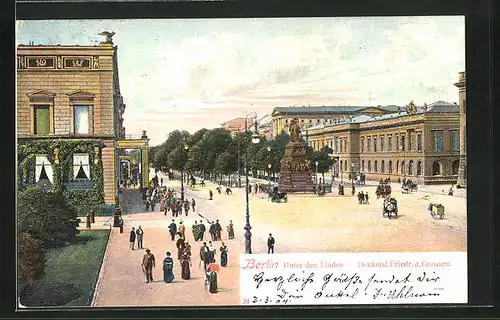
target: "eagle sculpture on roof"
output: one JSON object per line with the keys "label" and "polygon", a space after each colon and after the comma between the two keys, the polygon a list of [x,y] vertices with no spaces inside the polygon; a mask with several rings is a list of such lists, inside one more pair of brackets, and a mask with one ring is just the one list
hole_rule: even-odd
{"label": "eagle sculpture on roof", "polygon": [[99,35],[107,37],[105,38],[107,39],[103,42],[100,43],[110,44],[113,44],[112,38],[115,34],[115,32],[112,32],[104,31],[98,34]]}

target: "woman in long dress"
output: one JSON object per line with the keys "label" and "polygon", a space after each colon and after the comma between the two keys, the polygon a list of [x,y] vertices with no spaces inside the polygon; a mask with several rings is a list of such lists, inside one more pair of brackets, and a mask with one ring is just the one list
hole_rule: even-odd
{"label": "woman in long dress", "polygon": [[230,220],[229,228],[228,237],[230,239],[234,239],[234,230],[232,220]]}
{"label": "woman in long dress", "polygon": [[227,256],[228,249],[224,242],[222,242],[222,245],[220,249],[221,255],[221,265],[222,267],[226,267],[228,262],[228,254]]}
{"label": "woman in long dress", "polygon": [[190,253],[188,250],[184,250],[181,256],[180,262],[181,264],[182,270],[181,275],[182,279],[187,280],[191,279],[190,278],[190,266],[192,265],[191,260]]}
{"label": "woman in long dress", "polygon": [[164,282],[167,283],[171,283],[174,279],[174,275],[173,270],[174,262],[172,258],[171,259],[171,254],[172,253],[168,252],[166,253],[166,257],[163,262],[163,266]]}

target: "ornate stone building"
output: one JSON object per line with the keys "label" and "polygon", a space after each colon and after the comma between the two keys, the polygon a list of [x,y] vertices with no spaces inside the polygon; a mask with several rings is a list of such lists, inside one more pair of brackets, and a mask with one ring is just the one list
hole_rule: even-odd
{"label": "ornate stone building", "polygon": [[456,183],[459,171],[460,135],[460,117],[458,105],[440,101],[427,105],[416,107],[416,112],[409,114],[405,111],[371,117],[364,114],[339,123],[321,125],[308,128],[305,138],[308,143],[316,151],[327,145],[333,149],[335,175],[348,178],[348,172],[365,172],[367,179],[374,180],[389,177],[393,180],[405,176],[422,184]]}
{"label": "ornate stone building", "polygon": [[320,106],[304,107],[276,107],[271,114],[272,118],[272,137],[275,137],[284,131],[286,132],[290,122],[294,117],[298,117],[302,131],[311,126],[323,124],[336,123],[347,120],[358,115],[368,115],[372,116],[386,114],[397,111],[399,107],[397,106],[379,106],[375,107],[363,106]]}
{"label": "ornate stone building", "polygon": [[17,49],[17,123],[18,157],[21,183],[25,186],[35,185],[51,188],[63,185],[66,192],[74,192],[74,197],[79,198],[82,204],[95,203],[115,204],[119,172],[119,152],[115,145],[117,141],[124,138],[123,115],[125,108],[119,87],[117,61],[117,47],[110,43],[102,43],[97,46],[67,46],[19,45]]}
{"label": "ornate stone building", "polygon": [[460,117],[460,159],[458,175],[457,185],[461,187],[466,187],[467,183],[467,168],[466,135],[466,72],[460,72],[459,77],[459,82],[455,83],[455,86],[459,88],[459,95]]}

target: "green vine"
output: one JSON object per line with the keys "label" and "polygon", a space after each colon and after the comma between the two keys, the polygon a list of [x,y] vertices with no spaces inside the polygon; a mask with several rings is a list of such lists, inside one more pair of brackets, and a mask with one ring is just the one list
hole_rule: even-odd
{"label": "green vine", "polygon": [[[35,167],[35,154],[45,154],[48,160],[52,165],[54,173],[53,186],[53,191],[62,193],[71,205],[104,204],[104,184],[101,152],[102,148],[102,141],[97,139],[80,140],[76,139],[64,140],[60,140],[28,140],[19,142],[17,146],[18,160],[22,168],[23,176],[30,178],[34,175]],[[71,181],[73,172],[72,169],[72,153],[88,153],[91,170],[91,175],[92,189],[88,190],[74,189],[65,189],[65,182]],[[59,164],[55,164],[55,149],[59,147]],[[95,147],[99,148],[98,156],[99,160],[95,165]],[[29,180],[28,183],[35,183]]]}

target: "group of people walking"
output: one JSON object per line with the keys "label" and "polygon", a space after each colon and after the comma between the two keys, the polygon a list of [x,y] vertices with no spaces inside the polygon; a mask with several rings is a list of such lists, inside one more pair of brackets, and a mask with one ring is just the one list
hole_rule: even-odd
{"label": "group of people walking", "polygon": [[182,215],[184,210],[185,217],[187,217],[189,213],[190,209],[191,209],[195,212],[196,201],[193,197],[191,201],[187,200],[182,201],[182,199],[178,197],[174,189],[168,188],[160,202],[160,211],[164,211],[164,215],[167,216],[167,212],[171,211],[173,217],[177,217]]}
{"label": "group of people walking", "polygon": [[369,197],[368,192],[365,193],[364,194],[362,190],[360,193],[359,191],[357,195],[358,199],[358,203],[361,204],[368,204],[369,202]]}

